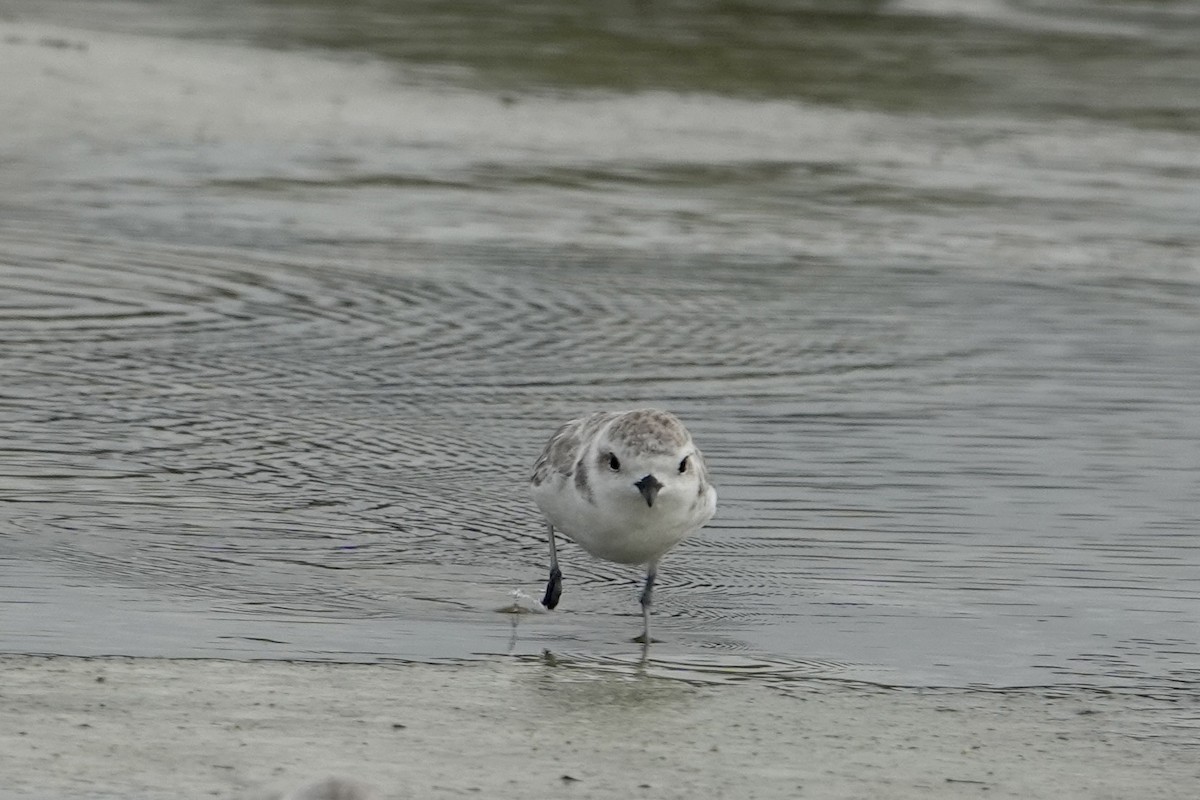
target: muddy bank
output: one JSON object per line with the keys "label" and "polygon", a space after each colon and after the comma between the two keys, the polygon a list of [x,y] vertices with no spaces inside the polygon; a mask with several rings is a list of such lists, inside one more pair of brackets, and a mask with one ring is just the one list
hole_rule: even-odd
{"label": "muddy bank", "polygon": [[374,787],[380,797],[821,797],[1191,798],[1200,778],[1193,747],[1169,733],[1173,725],[1195,724],[1196,710],[1136,697],[1069,691],[908,692],[824,683],[702,685],[629,674],[607,673],[536,660],[504,660],[466,665],[340,665],[312,663],[6,656],[0,662],[0,751],[5,752],[5,789],[8,797],[272,797],[335,774]]}

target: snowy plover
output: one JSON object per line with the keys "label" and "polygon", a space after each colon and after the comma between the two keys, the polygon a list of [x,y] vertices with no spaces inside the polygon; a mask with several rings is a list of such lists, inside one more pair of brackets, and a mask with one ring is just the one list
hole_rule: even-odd
{"label": "snowy plover", "polygon": [[565,423],[551,438],[535,464],[531,481],[533,497],[547,519],[550,555],[550,575],[542,604],[552,610],[561,596],[562,576],[557,560],[554,530],[559,530],[596,557],[623,564],[646,564],[647,572],[641,599],[644,627],[640,642],[650,644],[649,617],[658,560],[682,539],[708,522],[716,510],[716,491],[709,482],[703,457],[684,425],[673,415],[652,408],[621,413],[600,412]]}

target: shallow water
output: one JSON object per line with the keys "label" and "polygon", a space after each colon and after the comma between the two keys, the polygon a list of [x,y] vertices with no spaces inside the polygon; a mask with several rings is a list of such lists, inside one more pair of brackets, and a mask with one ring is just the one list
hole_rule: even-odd
{"label": "shallow water", "polygon": [[[667,673],[812,675],[914,685],[1092,684],[1162,694],[1188,691],[1200,676],[1200,233],[1200,120],[1186,98],[1200,95],[1200,18],[1177,4],[1076,4],[1050,12],[1031,3],[865,3],[853,15],[814,3],[791,15],[751,6],[731,38],[718,12],[658,6],[678,41],[646,32],[614,5],[601,20],[546,25],[546,6],[527,3],[498,30],[482,4],[445,17],[419,4],[358,4],[331,26],[329,4],[245,4],[237,14],[205,15],[215,4],[32,5],[1,25],[4,72],[25,76],[0,88],[0,157],[10,181],[0,202],[0,443],[2,651],[359,659],[441,659],[507,652],[621,666],[635,656],[637,573],[564,548],[564,604],[553,614],[501,614],[516,589],[537,595],[545,578],[545,539],[524,482],[536,453],[558,422],[592,409],[658,404],[683,416],[707,455],[721,495],[718,519],[663,560],[654,656]],[[527,58],[519,43],[541,40],[547,59]],[[627,34],[642,42],[616,76]]]}

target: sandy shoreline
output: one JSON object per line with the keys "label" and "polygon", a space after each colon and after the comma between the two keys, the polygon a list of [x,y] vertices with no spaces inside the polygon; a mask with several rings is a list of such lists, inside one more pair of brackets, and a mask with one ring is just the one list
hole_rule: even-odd
{"label": "sandy shoreline", "polygon": [[375,786],[380,797],[823,797],[1192,798],[1200,782],[1194,744],[1148,735],[1178,705],[1085,691],[917,693],[820,683],[703,685],[527,661],[501,660],[460,665],[350,665],[314,663],[19,656],[0,656],[0,752],[4,753],[6,798],[271,797],[334,774]]}

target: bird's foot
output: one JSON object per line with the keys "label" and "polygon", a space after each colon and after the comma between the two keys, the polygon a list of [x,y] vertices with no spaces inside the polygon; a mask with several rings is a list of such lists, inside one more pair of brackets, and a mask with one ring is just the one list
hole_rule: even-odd
{"label": "bird's foot", "polygon": [[560,599],[562,591],[562,573],[557,567],[551,570],[542,604],[546,608],[551,610],[556,607]]}

